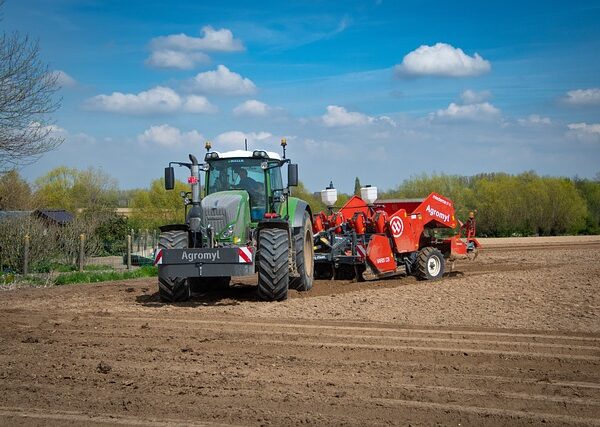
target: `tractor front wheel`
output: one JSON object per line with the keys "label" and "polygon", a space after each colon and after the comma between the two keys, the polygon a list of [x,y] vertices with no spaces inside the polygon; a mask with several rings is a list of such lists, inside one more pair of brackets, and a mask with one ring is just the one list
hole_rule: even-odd
{"label": "tractor front wheel", "polygon": [[415,262],[416,266],[415,272],[415,276],[422,280],[437,280],[443,276],[445,268],[445,261],[443,255],[438,249],[431,247],[425,247],[419,251],[417,258]]}
{"label": "tractor front wheel", "polygon": [[272,228],[260,229],[258,244],[257,262],[258,266],[258,294],[261,299],[268,301],[278,301],[287,299],[289,286],[289,247],[288,234],[287,230]]}
{"label": "tractor front wheel", "polygon": [[[159,296],[162,302],[181,302],[189,300],[191,294],[190,283],[187,278],[177,277],[163,277],[159,275]],[[188,247],[188,233],[185,231],[171,231],[161,233],[159,239],[158,249],[184,249]]]}

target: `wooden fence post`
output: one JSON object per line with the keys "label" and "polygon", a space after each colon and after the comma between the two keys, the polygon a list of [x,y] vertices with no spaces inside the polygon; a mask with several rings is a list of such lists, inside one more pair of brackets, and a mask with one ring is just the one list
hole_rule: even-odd
{"label": "wooden fence post", "polygon": [[147,246],[148,238],[148,229],[146,229],[144,234],[143,253],[144,258],[146,255]]}
{"label": "wooden fence post", "polygon": [[130,270],[131,270],[131,257],[132,241],[132,237],[130,233],[128,236],[127,234],[127,259],[126,257],[127,269]]}
{"label": "wooden fence post", "polygon": [[24,275],[28,274],[29,266],[29,259],[30,241],[30,237],[27,233],[24,238],[24,248],[23,269],[23,273]]}
{"label": "wooden fence post", "polygon": [[84,269],[84,259],[85,239],[85,234],[80,234],[79,256],[79,263],[78,261],[79,266],[79,270],[81,273]]}

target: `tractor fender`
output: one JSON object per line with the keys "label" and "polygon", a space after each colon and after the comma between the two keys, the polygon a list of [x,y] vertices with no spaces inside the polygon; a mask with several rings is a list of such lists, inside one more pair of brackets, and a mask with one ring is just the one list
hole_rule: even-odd
{"label": "tractor fender", "polygon": [[292,226],[295,230],[304,226],[304,213],[307,212],[312,221],[312,213],[310,207],[306,202],[302,200],[298,200],[295,207],[292,223]]}

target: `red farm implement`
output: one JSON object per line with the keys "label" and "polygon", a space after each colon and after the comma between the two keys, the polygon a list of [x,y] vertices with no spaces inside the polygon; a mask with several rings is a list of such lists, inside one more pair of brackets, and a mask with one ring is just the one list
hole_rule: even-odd
{"label": "red farm implement", "polygon": [[[379,278],[405,273],[424,280],[434,280],[443,276],[447,260],[452,262],[458,258],[475,258],[481,245],[475,237],[474,219],[470,218],[467,228],[456,219],[453,202],[440,194],[432,193],[424,199],[398,200],[377,200],[377,188],[368,186],[361,189],[361,197],[354,196],[338,210],[332,208],[337,198],[337,191],[331,186],[320,193],[324,203],[330,206],[328,214],[321,212],[313,216],[313,226],[315,249],[315,277],[323,279],[349,279],[364,280],[363,274]],[[463,239],[459,232],[465,227],[468,235]]]}

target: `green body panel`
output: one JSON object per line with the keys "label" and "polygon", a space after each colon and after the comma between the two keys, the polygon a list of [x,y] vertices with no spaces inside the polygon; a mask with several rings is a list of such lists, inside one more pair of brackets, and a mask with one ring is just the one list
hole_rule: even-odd
{"label": "green body panel", "polygon": [[287,203],[282,203],[280,207],[280,211],[278,212],[284,219],[287,214],[291,223],[296,215],[296,210],[298,206],[301,201],[299,198],[293,197],[289,197]]}
{"label": "green body panel", "polygon": [[239,238],[241,242],[245,242],[248,238],[247,233],[250,222],[249,197],[248,193],[243,190],[229,190],[211,194],[211,196],[226,195],[237,195],[241,197],[241,201],[238,207],[238,210],[234,220],[225,227],[232,225],[235,227],[232,235],[228,237],[222,237],[222,230],[215,230],[216,232],[215,237],[218,242],[233,242],[235,237]]}

